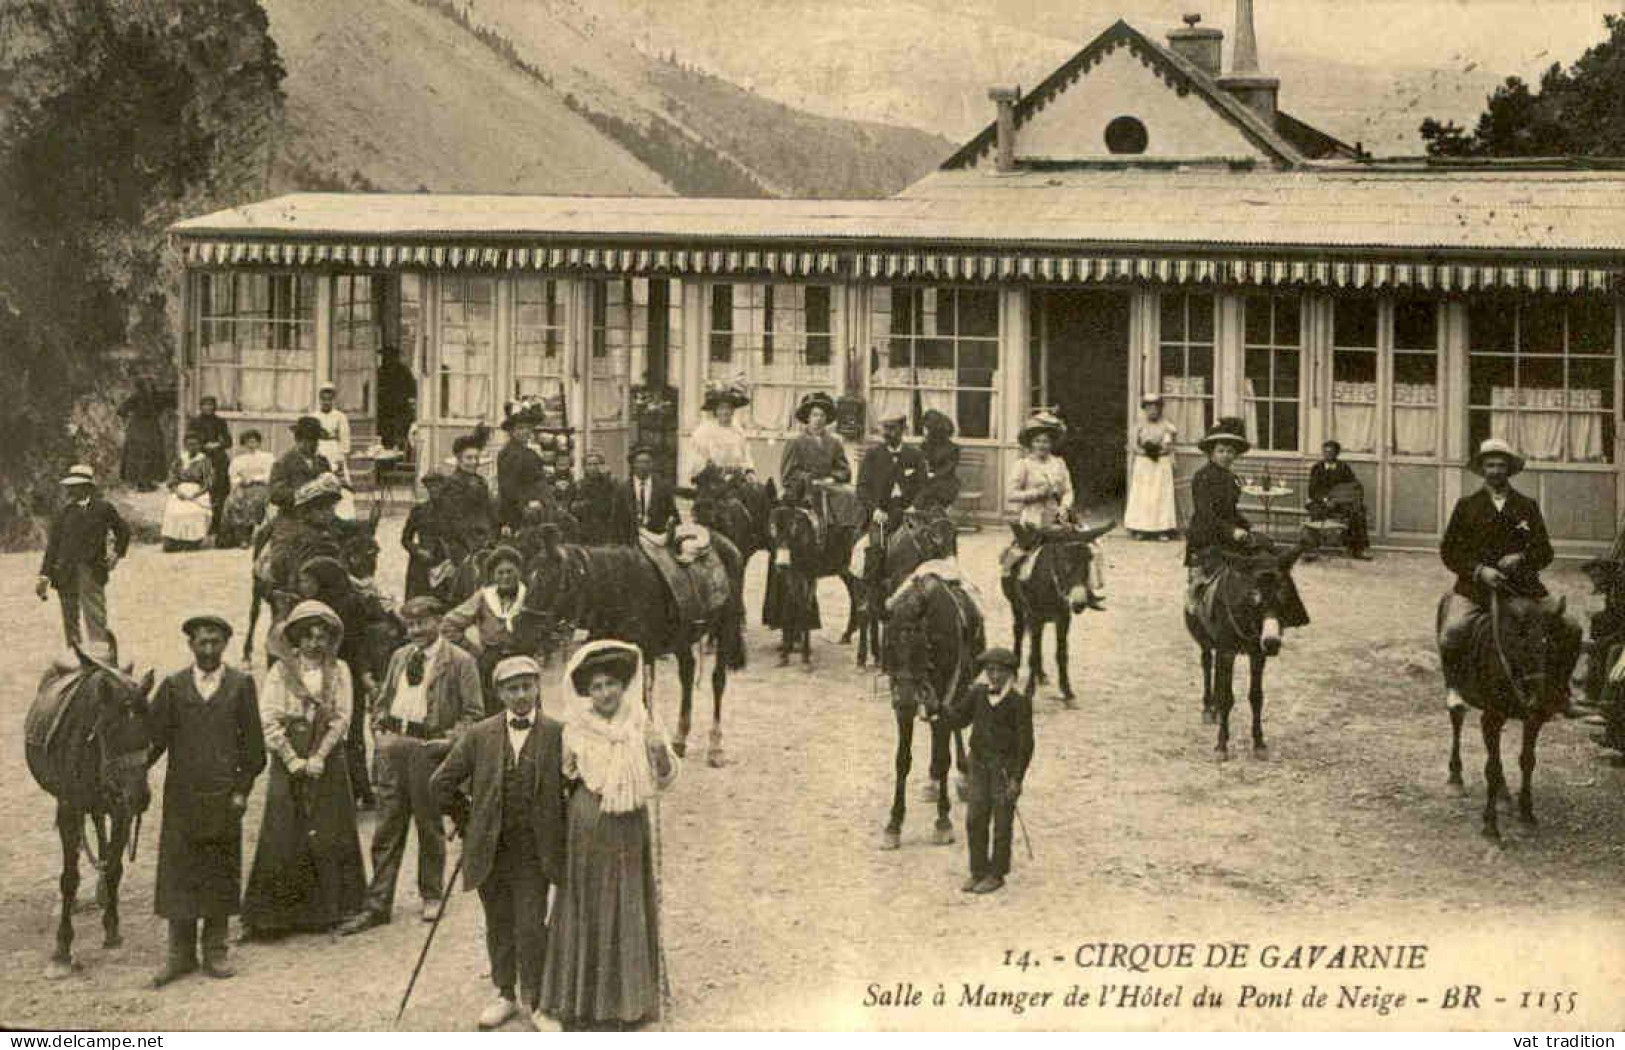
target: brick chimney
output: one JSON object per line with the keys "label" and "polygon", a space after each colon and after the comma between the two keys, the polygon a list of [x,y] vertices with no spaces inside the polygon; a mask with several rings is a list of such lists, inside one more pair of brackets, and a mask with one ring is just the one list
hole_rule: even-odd
{"label": "brick chimney", "polygon": [[1186,28],[1171,30],[1167,35],[1168,44],[1171,50],[1193,64],[1215,80],[1222,75],[1222,56],[1223,32],[1217,28],[1200,28],[1201,14],[1191,13],[1182,17]]}
{"label": "brick chimney", "polygon": [[1267,123],[1273,126],[1278,106],[1279,79],[1262,74],[1259,63],[1252,0],[1236,0],[1236,27],[1231,74],[1220,79],[1220,86],[1249,107]]}
{"label": "brick chimney", "polygon": [[1016,129],[1013,109],[1020,96],[1020,87],[994,87],[989,89],[987,97],[997,105],[996,136],[996,171],[1009,172],[1015,169],[1015,145]]}

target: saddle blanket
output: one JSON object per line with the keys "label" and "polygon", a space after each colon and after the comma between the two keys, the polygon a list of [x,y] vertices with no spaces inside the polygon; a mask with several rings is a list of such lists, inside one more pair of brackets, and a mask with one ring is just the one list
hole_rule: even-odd
{"label": "saddle blanket", "polygon": [[42,678],[40,686],[25,718],[25,743],[30,746],[49,747],[60,725],[72,696],[85,677],[85,671],[76,664],[67,669],[61,664],[54,664]]}
{"label": "saddle blanket", "polygon": [[980,591],[962,572],[957,563],[944,559],[934,559],[921,563],[900,583],[887,600],[886,607],[888,611],[893,611],[903,595],[921,578],[935,578],[944,583],[953,585],[965,592],[980,614],[983,603]]}
{"label": "saddle blanket", "polygon": [[665,544],[646,535],[640,535],[640,547],[655,566],[670,589],[682,620],[689,623],[703,621],[725,606],[730,596],[730,583],[724,561],[710,549],[688,565],[680,564]]}
{"label": "saddle blanket", "polygon": [[827,521],[831,528],[861,528],[869,521],[857,497],[854,487],[848,484],[830,484],[823,488],[824,504],[827,509]]}
{"label": "saddle blanket", "polygon": [[1211,623],[1216,613],[1215,605],[1219,588],[1218,583],[1228,570],[1223,568],[1212,570],[1199,566],[1189,567],[1185,608],[1187,612],[1201,621]]}

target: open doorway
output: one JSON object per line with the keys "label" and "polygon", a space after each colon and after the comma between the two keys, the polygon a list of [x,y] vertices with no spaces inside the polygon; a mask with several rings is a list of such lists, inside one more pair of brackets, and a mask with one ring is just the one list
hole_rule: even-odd
{"label": "open doorway", "polygon": [[1078,504],[1088,506],[1122,501],[1127,489],[1125,450],[1128,430],[1130,297],[1125,291],[1042,290],[1033,293],[1035,403],[1053,406],[1069,426],[1069,437],[1061,453],[1071,469]]}

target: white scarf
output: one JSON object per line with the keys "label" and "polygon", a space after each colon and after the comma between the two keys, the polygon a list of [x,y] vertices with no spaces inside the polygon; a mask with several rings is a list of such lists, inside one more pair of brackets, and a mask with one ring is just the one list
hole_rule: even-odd
{"label": "white scarf", "polygon": [[[616,714],[607,719],[596,713],[589,699],[582,701],[564,727],[563,742],[567,766],[573,763],[575,773],[587,788],[599,796],[601,811],[609,813],[631,813],[643,808],[663,785],[658,784],[644,742],[647,716],[633,689],[629,687]],[[675,777],[678,766],[670,747],[665,745],[672,772],[666,782]]]}
{"label": "white scarf", "polygon": [[506,630],[511,634],[515,632],[515,619],[523,611],[527,588],[522,581],[518,586],[511,606],[504,612],[496,585],[490,585],[483,588],[484,600],[491,613],[502,622]]}

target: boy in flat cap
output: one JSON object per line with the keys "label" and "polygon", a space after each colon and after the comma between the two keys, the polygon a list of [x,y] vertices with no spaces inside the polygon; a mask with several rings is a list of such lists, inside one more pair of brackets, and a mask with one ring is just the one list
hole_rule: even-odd
{"label": "boy in flat cap", "polygon": [[183,625],[193,657],[192,666],[167,677],[158,688],[150,710],[151,744],[149,767],[168,753],[155,896],[155,911],[169,921],[168,958],[152,982],[158,988],[198,969],[199,919],[202,926],[202,970],[212,978],[230,978],[234,972],[225,959],[228,916],[239,913],[241,896],[242,839],[241,822],[254,781],[267,765],[254,681],[250,675],[224,664],[222,658],[233,629],[218,615],[197,615]]}
{"label": "boy in flat cap", "polygon": [[432,596],[417,596],[405,602],[400,613],[410,641],[393,652],[373,714],[379,818],[371,848],[373,874],[364,909],[344,923],[340,931],[347,936],[390,921],[397,880],[410,829],[415,826],[418,838],[418,883],[423,921],[433,921],[441,910],[444,891],[445,841],[440,814],[431,794],[429,778],[457,736],[485,715],[479,672],[474,656],[441,637],[442,605]]}
{"label": "boy in flat cap", "polygon": [[[964,692],[962,700],[942,716],[950,730],[972,726],[967,817],[967,834],[970,852],[970,876],[961,887],[964,892],[987,894],[1001,889],[1010,870],[1012,834],[1015,808],[1034,749],[1031,698],[1014,687],[1019,661],[1009,649],[994,648],[986,650],[979,659],[985,678]],[[989,839],[990,822],[992,826],[991,850]]]}
{"label": "boy in flat cap", "polygon": [[[528,656],[510,656],[496,665],[491,678],[505,710],[480,722],[459,738],[430,781],[438,809],[452,816],[463,839],[465,889],[478,890],[484,911],[491,976],[500,996],[478,1018],[480,1028],[497,1028],[524,1008],[533,1025],[554,1028],[537,1010],[546,951],[548,891],[564,875],[566,815],[562,765],[562,725],[540,714],[540,666]],[[462,785],[469,784],[473,801],[466,817],[459,812]]]}

